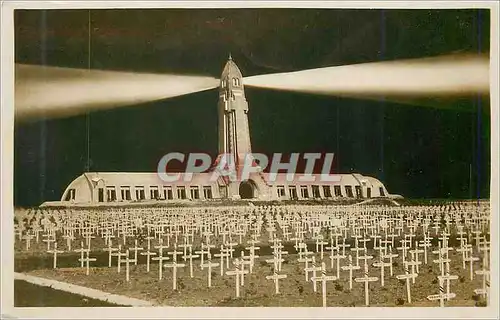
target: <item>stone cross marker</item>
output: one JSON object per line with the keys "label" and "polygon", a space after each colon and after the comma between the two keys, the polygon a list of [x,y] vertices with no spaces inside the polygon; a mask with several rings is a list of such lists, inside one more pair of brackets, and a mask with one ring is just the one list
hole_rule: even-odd
{"label": "stone cross marker", "polygon": [[126,255],[126,253],[125,252],[121,252],[121,245],[119,245],[118,248],[117,252],[112,255],[117,256],[117,272],[120,273],[121,271],[122,257]]}
{"label": "stone cross marker", "polygon": [[26,245],[25,249],[28,250],[30,249],[31,240],[35,237],[32,234],[28,233],[22,237],[24,238],[22,239],[26,240]]}
{"label": "stone cross marker", "polygon": [[86,256],[87,257],[79,259],[82,263],[82,265],[84,261],[86,265],[86,274],[88,277],[89,273],[89,269],[90,269],[89,263],[92,262],[96,261],[96,258],[90,258],[89,256],[90,250],[86,249],[85,248]]}
{"label": "stone cross marker", "polygon": [[[175,259],[172,263],[166,264],[165,263],[164,267],[172,268],[173,270],[173,275],[172,279],[173,283],[172,283],[174,292],[176,289],[177,291],[177,268],[180,268],[185,267],[185,264],[177,263],[177,261]],[[175,255],[174,256],[175,258]]]}
{"label": "stone cross marker", "polygon": [[285,274],[278,274],[276,268],[274,268],[274,274],[271,276],[266,276],[266,279],[271,280],[273,280],[275,284],[275,294],[279,294],[279,280],[287,278],[287,275]]}
{"label": "stone cross marker", "polygon": [[[197,251],[195,251],[195,253],[200,255],[200,266],[203,271],[204,265],[204,258],[205,254],[210,255],[210,245],[205,246],[205,245],[202,241],[201,246],[201,250]],[[206,251],[205,249],[206,247]]]}
{"label": "stone cross marker", "polygon": [[[404,261],[403,266],[404,264],[405,269],[409,267],[411,267],[411,274],[418,274],[418,272],[416,272],[416,268],[415,267],[419,264],[417,263],[422,263],[412,260],[410,261]],[[416,277],[412,278],[412,283],[415,283],[415,278]]]}
{"label": "stone cross marker", "polygon": [[448,271],[447,271],[446,275],[442,276],[438,276],[439,281],[440,280],[444,280],[447,282],[447,286],[446,290],[447,298],[445,299],[449,300],[452,298],[450,294],[450,281],[453,280],[457,280],[458,278],[458,276],[454,275],[450,275]]}
{"label": "stone cross marker", "polygon": [[274,251],[272,259],[266,259],[266,263],[273,264],[274,268],[278,270],[280,269],[279,266],[280,262],[284,261],[282,260],[284,259],[279,259],[277,251]]}
{"label": "stone cross marker", "polygon": [[192,247],[190,245],[189,247],[189,255],[186,255],[182,257],[185,259],[189,259],[190,277],[192,278],[194,277],[193,272],[193,258],[197,258],[200,256],[198,255],[193,255],[192,251]]}
{"label": "stone cross marker", "polygon": [[365,259],[364,271],[364,275],[363,277],[355,278],[354,280],[359,283],[360,282],[364,282],[365,286],[365,305],[368,306],[369,306],[369,282],[378,281],[378,277],[369,277],[368,274],[368,266]]}
{"label": "stone cross marker", "polygon": [[[304,258],[300,258],[296,261],[300,262],[304,262],[305,264],[305,269],[308,269],[308,263],[312,261],[312,258],[310,258],[306,256],[302,257]],[[309,271],[305,271],[305,281],[307,282],[309,281],[308,272]],[[303,254],[307,254],[312,253],[308,251],[307,251]]]}
{"label": "stone cross marker", "polygon": [[321,276],[318,277],[314,276],[310,279],[315,283],[320,280],[322,283],[322,297],[323,307],[327,307],[326,300],[326,293],[327,295],[326,286],[326,282],[329,281],[334,281],[338,279],[337,277],[333,276],[327,276],[326,273],[326,266],[324,262],[323,261],[320,268],[321,270]]}
{"label": "stone cross marker", "polygon": [[313,282],[313,288],[314,292],[317,292],[317,282],[313,280],[311,279],[313,278],[316,278],[316,272],[322,270],[321,266],[316,266],[316,263],[315,256],[312,256],[312,264],[310,267],[306,267],[304,270],[307,275],[310,272],[314,273],[312,277],[310,280]]}
{"label": "stone cross marker", "polygon": [[84,253],[88,250],[86,249],[85,249],[83,245],[83,241],[81,241],[81,245],[80,249],[73,250],[75,251],[73,252],[78,252],[80,253],[80,257],[79,261],[81,262],[80,267],[83,268],[84,266]]}
{"label": "stone cross marker", "polygon": [[472,247],[470,249],[470,254],[467,255],[467,257],[463,258],[464,263],[467,262],[469,262],[470,270],[470,279],[472,282],[473,278],[473,273],[474,275],[473,268],[473,264],[475,261],[479,261],[481,259],[478,257],[474,257],[472,256],[473,252]]}
{"label": "stone cross marker", "polygon": [[488,294],[489,282],[487,279],[489,277],[490,271],[485,269],[483,269],[475,271],[476,274],[484,276],[482,278],[482,288],[473,290],[475,293],[484,297],[487,298]]}
{"label": "stone cross marker", "polygon": [[358,270],[362,267],[358,266],[356,266],[352,264],[352,256],[350,255],[349,254],[348,259],[349,263],[348,266],[342,266],[341,269],[345,271],[349,271],[349,290],[352,290],[352,284],[353,274],[353,270]]}
{"label": "stone cross marker", "polygon": [[145,250],[141,247],[138,247],[138,240],[136,239],[135,238],[134,245],[135,243],[134,247],[129,248],[130,251],[134,251],[134,265],[137,265],[138,257],[138,251],[140,251]]}
{"label": "stone cross marker", "polygon": [[108,251],[108,267],[110,268],[112,264],[112,254],[114,251],[118,251],[118,248],[113,248],[112,245],[112,239],[109,239],[108,244],[107,242],[108,247],[102,250],[104,251]]}
{"label": "stone cross marker", "polygon": [[396,278],[400,280],[406,280],[407,298],[408,303],[411,303],[411,296],[410,283],[410,279],[414,280],[418,275],[418,274],[411,272],[413,273],[409,273],[408,266],[406,266],[405,269],[405,274],[403,275],[397,275]]}
{"label": "stone cross marker", "polygon": [[393,265],[392,264],[387,262],[384,262],[384,256],[382,255],[379,260],[378,262],[373,263],[373,266],[381,268],[380,269],[381,274],[380,278],[381,282],[381,286],[383,287],[385,283],[385,267],[389,267]]}
{"label": "stone cross marker", "polygon": [[136,260],[134,259],[130,259],[129,251],[127,248],[125,255],[126,258],[122,260],[123,264],[124,262],[126,266],[126,281],[129,282],[130,280],[130,262],[136,262]]}
{"label": "stone cross marker", "polygon": [[240,266],[239,260],[234,262],[235,268],[235,270],[231,271],[226,271],[226,275],[231,275],[235,276],[236,286],[236,297],[239,298],[240,296],[240,278],[242,274],[247,274],[248,272],[248,270],[240,270],[239,266]]}
{"label": "stone cross marker", "polygon": [[57,267],[57,257],[58,253],[64,253],[64,251],[58,250],[57,249],[57,243],[58,242],[54,243],[54,249],[52,250],[46,251],[49,253],[53,253],[53,268],[56,269]]}
{"label": "stone cross marker", "polygon": [[[150,243],[151,237],[148,237],[147,250],[143,252],[140,253],[140,255],[146,256],[146,270],[149,274],[150,270],[150,264],[151,256],[155,256],[156,254],[155,252],[151,252],[151,241]],[[160,264],[161,266],[162,262],[160,262]]]}
{"label": "stone cross marker", "polygon": [[222,277],[224,274],[224,258],[229,256],[229,254],[224,252],[223,245],[221,245],[220,248],[220,253],[218,254],[214,254],[214,257],[219,258],[220,258],[220,276]]}
{"label": "stone cross marker", "polygon": [[427,296],[427,299],[431,301],[439,300],[440,302],[440,307],[444,307],[444,301],[455,297],[457,295],[454,293],[444,293],[444,279],[440,278],[439,279],[439,294],[431,295]]}
{"label": "stone cross marker", "polygon": [[389,258],[389,263],[390,275],[392,278],[393,274],[393,258],[399,257],[398,256],[398,254],[396,254],[392,253],[392,246],[389,246],[388,251],[388,253],[383,256],[385,260],[385,258]]}
{"label": "stone cross marker", "polygon": [[331,252],[332,254],[330,255],[331,265],[332,270],[333,268],[333,260],[336,260],[336,277],[339,278],[340,276],[340,260],[346,258],[346,256],[342,255],[341,256],[339,250],[336,251],[338,252],[334,255],[333,256],[333,251]]}
{"label": "stone cross marker", "polygon": [[208,268],[207,272],[208,278],[208,285],[209,289],[211,287],[212,273],[212,268],[221,265],[218,263],[214,263],[211,261],[211,257],[209,254],[208,259],[208,261],[203,264],[203,268],[206,267]]}
{"label": "stone cross marker", "polygon": [[43,239],[42,241],[47,243],[47,251],[49,251],[52,242],[56,242],[54,234],[49,233],[47,234],[43,234],[42,237],[47,239]]}
{"label": "stone cross marker", "polygon": [[163,268],[163,261],[165,261],[169,260],[169,258],[165,256],[163,256],[163,252],[162,249],[164,248],[161,244],[159,254],[157,257],[152,258],[153,261],[158,261],[159,265],[159,271],[158,269],[159,275],[159,280],[162,280]]}

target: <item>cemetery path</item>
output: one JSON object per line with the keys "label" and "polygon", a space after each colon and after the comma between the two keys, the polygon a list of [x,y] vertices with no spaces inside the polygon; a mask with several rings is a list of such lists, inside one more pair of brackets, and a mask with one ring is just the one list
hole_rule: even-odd
{"label": "cemetery path", "polygon": [[17,307],[120,307],[121,305],[114,304],[99,300],[90,298],[84,296],[71,293],[43,286],[36,285],[23,280],[14,280],[14,306]]}
{"label": "cemetery path", "polygon": [[[51,279],[37,277],[30,275],[15,273],[15,306],[42,306],[46,307],[51,306],[72,306],[74,303],[77,306],[134,306],[138,307],[143,306],[153,306],[150,302],[109,293],[102,291]],[[90,305],[85,303],[90,301]]]}

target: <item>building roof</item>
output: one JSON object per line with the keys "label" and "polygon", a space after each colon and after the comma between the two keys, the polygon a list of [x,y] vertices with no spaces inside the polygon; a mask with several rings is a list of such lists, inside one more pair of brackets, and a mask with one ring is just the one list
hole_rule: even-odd
{"label": "building roof", "polygon": [[231,77],[235,77],[242,78],[242,74],[235,62],[232,59],[231,55],[229,55],[229,57],[223,70],[221,76],[221,80],[227,78],[228,76]]}

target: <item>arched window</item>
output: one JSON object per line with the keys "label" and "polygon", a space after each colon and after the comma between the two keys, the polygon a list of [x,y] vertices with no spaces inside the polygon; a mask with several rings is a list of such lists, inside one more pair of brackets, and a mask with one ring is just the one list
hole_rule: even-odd
{"label": "arched window", "polygon": [[239,86],[240,84],[239,78],[233,78],[233,85],[235,86]]}

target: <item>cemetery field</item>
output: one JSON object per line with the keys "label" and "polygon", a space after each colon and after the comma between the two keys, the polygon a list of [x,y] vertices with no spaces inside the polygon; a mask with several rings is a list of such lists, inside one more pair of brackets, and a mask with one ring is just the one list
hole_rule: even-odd
{"label": "cemetery field", "polygon": [[[287,255],[287,263],[283,264],[281,274],[286,274],[287,278],[279,281],[279,294],[275,294],[274,281],[265,279],[265,275],[273,275],[272,265],[265,263],[265,259],[272,259],[272,256],[264,256],[255,265],[251,274],[245,276],[245,283],[240,289],[241,298],[235,298],[235,276],[220,276],[220,268],[212,269],[212,288],[207,287],[207,269],[203,270],[199,269],[199,261],[194,261],[193,279],[190,277],[189,266],[178,269],[177,290],[172,289],[172,270],[164,271],[162,280],[158,281],[158,264],[151,264],[149,274],[144,264],[130,267],[130,282],[126,282],[124,266],[118,274],[117,267],[92,267],[88,277],[85,273],[85,269],[68,267],[55,269],[42,269],[30,271],[27,274],[71,283],[113,293],[150,301],[159,306],[176,306],[295,307],[322,307],[321,283],[317,282],[317,292],[313,292],[313,282],[305,282],[305,274],[302,263],[297,262],[297,254]],[[426,307],[437,307],[439,302],[429,301],[426,297],[430,294],[437,293],[439,289],[437,278],[440,269],[437,264],[432,263],[421,266],[415,284],[411,285],[412,304],[406,301],[406,282],[390,276],[388,267],[386,271],[384,287],[378,281],[370,283],[369,294],[370,306],[387,307],[403,306]],[[353,282],[353,290],[349,290],[349,272],[341,271],[339,280],[327,282],[327,306],[360,307],[365,305],[364,284]],[[481,280],[477,275],[473,281],[469,281],[469,269],[462,269],[462,264],[451,264],[451,273],[458,276],[458,280],[452,282],[451,289],[458,296],[448,302],[447,306],[485,306],[484,300],[474,294],[474,289],[481,287]],[[394,275],[404,274],[401,259],[395,258],[393,270]],[[335,265],[331,270],[329,258],[324,254],[328,274],[336,274]],[[380,268],[370,267],[370,275],[380,277]],[[353,278],[362,276],[362,272],[354,271]],[[454,252],[450,257],[452,261],[458,258]],[[318,261],[322,261],[318,255]]]}
{"label": "cemetery field", "polygon": [[[68,209],[41,209],[18,211],[15,217],[15,271],[38,277],[60,281],[101,291],[146,301],[156,306],[267,307],[352,307],[370,306],[379,307],[480,307],[488,305],[490,282],[490,214],[489,201],[428,205],[388,206],[384,204],[364,205],[276,205],[182,208]],[[26,294],[31,290],[20,287]]]}

